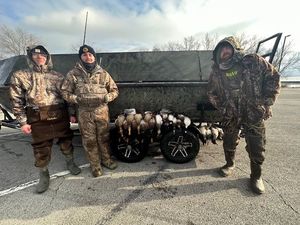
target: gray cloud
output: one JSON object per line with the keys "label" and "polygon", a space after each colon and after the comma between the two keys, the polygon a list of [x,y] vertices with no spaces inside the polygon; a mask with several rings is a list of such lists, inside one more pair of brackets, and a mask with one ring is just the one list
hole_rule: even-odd
{"label": "gray cloud", "polygon": [[[243,32],[251,27],[253,32],[255,26],[260,22],[257,32],[264,32],[264,27],[270,27],[269,19],[264,21],[260,21],[261,11],[258,11],[258,16],[252,13],[250,9],[243,11],[234,9],[234,6],[222,1],[204,0],[147,0],[143,1],[135,0],[103,0],[99,1],[93,0],[53,0],[43,1],[22,0],[6,1],[0,2],[0,18],[1,22],[13,27],[19,26],[38,37],[48,46],[50,51],[54,53],[73,52],[73,46],[78,46],[82,44],[85,16],[87,10],[89,14],[86,43],[92,43],[96,49],[100,49],[104,51],[123,51],[144,49],[146,48],[151,49],[156,44],[162,44],[172,41],[178,41],[185,37],[196,34],[207,33],[217,33],[221,35],[233,34]],[[227,14],[228,10],[236,12],[233,14]],[[280,25],[272,28],[277,30]],[[286,19],[287,15],[279,20]],[[252,9],[257,8],[251,4]],[[232,2],[239,2],[236,0],[232,0]],[[291,36],[296,37],[294,33]]]}
{"label": "gray cloud", "polygon": [[254,24],[257,21],[253,19],[251,20],[244,21],[237,23],[235,23],[227,25],[217,27],[207,32],[212,33],[217,33],[221,34],[228,35],[236,34],[238,30],[238,32],[242,32],[247,30],[247,28]]}

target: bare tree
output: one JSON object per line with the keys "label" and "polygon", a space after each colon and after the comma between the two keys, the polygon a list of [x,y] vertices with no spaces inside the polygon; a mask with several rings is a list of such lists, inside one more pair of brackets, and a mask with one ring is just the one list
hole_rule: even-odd
{"label": "bare tree", "polygon": [[1,25],[0,28],[0,48],[1,50],[0,55],[2,55],[2,57],[8,57],[18,55],[26,54],[26,47],[32,45],[40,43],[38,39],[33,35],[20,28],[19,27],[14,29],[10,28],[5,25]]}
{"label": "bare tree", "polygon": [[[71,53],[76,54],[78,53],[79,49],[83,44],[79,42],[75,43],[74,43],[70,45]],[[93,47],[96,53],[99,53],[103,51],[103,49],[99,48],[95,48],[96,44],[95,42],[90,42],[92,43],[85,43],[85,44],[90,46]],[[140,50],[143,51],[143,49]]]}
{"label": "bare tree", "polygon": [[167,44],[161,45],[155,45],[152,50],[153,51],[180,51],[182,49],[182,45],[180,43],[176,42],[168,42]]}
{"label": "bare tree", "polygon": [[280,64],[280,72],[282,73],[287,70],[290,69],[295,69],[299,68],[300,64],[300,53],[292,51],[293,47],[293,41],[289,41],[285,43],[285,46],[281,46],[277,51],[274,58],[273,65],[278,69]]}
{"label": "bare tree", "polygon": [[192,36],[190,36],[184,38],[182,43],[178,42],[169,42],[166,44],[159,46],[160,45],[155,45],[152,50],[155,51],[183,51],[200,50],[201,48],[201,43],[197,39]]}
{"label": "bare tree", "polygon": [[213,50],[218,42],[219,40],[219,35],[215,33],[215,34],[206,33],[202,39],[201,41],[202,49],[205,50]]}
{"label": "bare tree", "polygon": [[[153,51],[177,51],[181,50],[185,51],[196,50],[213,50],[218,42],[220,41],[218,34],[214,34],[206,33],[204,36],[200,37],[200,40],[196,39],[192,36],[184,38],[183,43],[177,42],[169,42],[166,44],[161,46],[157,45],[153,47]],[[300,67],[300,52],[292,52],[292,41],[288,41],[282,50],[279,46],[272,63],[277,69],[281,60],[281,66],[279,72],[283,73],[285,71],[291,69],[296,69]],[[235,35],[235,36],[240,43],[242,47],[246,54],[255,53],[259,40],[262,39],[255,35],[249,35],[243,33]]]}
{"label": "bare tree", "polygon": [[[292,41],[290,41],[285,44],[284,49],[283,46],[279,47],[276,52],[272,63],[275,67],[275,68],[279,69],[279,64],[281,64],[280,71],[279,71],[282,75],[286,70],[291,69],[295,69],[299,67],[300,63],[300,53],[292,51],[293,47]],[[239,41],[240,41],[241,45],[244,49],[245,53],[254,53],[258,44],[258,43],[262,38],[257,37],[256,35],[252,36],[249,36],[244,33],[237,35],[236,36]]]}
{"label": "bare tree", "polygon": [[82,44],[83,43],[80,43],[76,44],[71,44],[71,52],[74,53],[78,53],[79,49]]}
{"label": "bare tree", "polygon": [[254,53],[256,49],[257,45],[259,41],[259,39],[256,35],[252,36],[250,36],[244,33],[242,33],[235,36],[239,42],[240,42],[241,46],[246,54],[250,53]]}
{"label": "bare tree", "polygon": [[183,50],[188,50],[186,51],[193,50],[200,50],[201,48],[201,42],[200,44],[199,40],[196,39],[192,36],[184,38],[183,43]]}

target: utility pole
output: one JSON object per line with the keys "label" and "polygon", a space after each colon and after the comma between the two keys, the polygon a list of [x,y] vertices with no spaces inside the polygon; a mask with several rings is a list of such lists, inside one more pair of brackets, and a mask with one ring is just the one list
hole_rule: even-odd
{"label": "utility pole", "polygon": [[278,72],[280,72],[281,63],[283,58],[283,54],[286,41],[286,38],[291,36],[290,33],[288,36],[287,34],[284,38],[283,45],[282,46],[280,60],[278,66]]}
{"label": "utility pole", "polygon": [[85,26],[84,31],[83,44],[84,45],[85,44],[86,34],[87,24],[88,16],[88,12],[87,10],[86,15]]}

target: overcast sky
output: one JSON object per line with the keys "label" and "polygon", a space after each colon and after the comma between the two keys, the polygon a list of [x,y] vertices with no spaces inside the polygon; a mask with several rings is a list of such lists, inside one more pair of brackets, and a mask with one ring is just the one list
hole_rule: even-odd
{"label": "overcast sky", "polygon": [[83,32],[86,12],[89,12],[86,43],[92,45],[95,49],[107,52],[112,51],[134,51],[144,49],[152,49],[154,45],[164,44],[170,41],[181,41],[185,37],[194,35],[198,36],[205,33],[218,33],[220,37],[242,33],[259,36],[264,38],[283,31],[283,35],[292,35],[287,38],[294,41],[295,51],[300,51],[300,30],[298,24],[300,20],[300,13],[296,0],[253,0],[249,1],[235,0],[116,0],[13,0],[0,0],[0,23],[12,27],[21,27],[39,38],[51,53],[69,53],[73,52],[72,46],[81,46],[83,39]]}

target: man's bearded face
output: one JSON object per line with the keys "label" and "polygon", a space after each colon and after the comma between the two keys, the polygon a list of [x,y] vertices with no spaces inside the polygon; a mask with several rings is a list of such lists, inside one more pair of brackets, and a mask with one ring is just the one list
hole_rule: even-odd
{"label": "man's bearded face", "polygon": [[233,56],[233,48],[229,45],[224,45],[226,46],[222,46],[221,49],[220,54],[220,58],[221,62],[227,61],[229,59]]}

